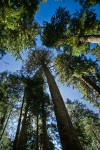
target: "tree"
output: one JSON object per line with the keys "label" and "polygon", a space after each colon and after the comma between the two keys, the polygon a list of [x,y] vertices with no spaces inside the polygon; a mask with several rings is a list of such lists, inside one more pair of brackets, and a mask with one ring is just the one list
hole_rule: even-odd
{"label": "tree", "polygon": [[1,93],[0,109],[0,131],[1,129],[0,134],[0,141],[1,145],[0,145],[1,147],[0,148],[2,148],[4,144],[4,148],[6,149],[6,148],[11,146],[11,139],[9,138],[7,129],[10,123],[11,118],[14,112],[14,108],[17,109],[15,108],[16,102],[16,98],[17,100],[20,96],[22,90],[22,86],[18,81],[18,79],[16,82],[15,78],[10,77],[10,75],[8,72],[4,72],[0,74],[0,84],[1,90],[0,95]]}
{"label": "tree", "polygon": [[22,99],[22,104],[20,112],[20,116],[19,116],[17,128],[15,137],[13,145],[13,148],[14,150],[17,149],[18,143],[18,139],[20,131],[21,122],[23,110],[25,98],[25,94],[26,94],[24,91],[23,101]]}
{"label": "tree", "polygon": [[[99,70],[99,66],[98,66],[97,62],[96,62],[91,59],[87,59],[87,57],[83,55],[77,56],[72,56],[71,54],[61,53],[62,54],[57,54],[59,55],[55,58],[54,65],[59,77],[61,82],[69,84],[75,86],[73,87],[77,87],[80,91],[81,92],[85,95],[85,98],[93,102],[94,104],[100,105],[97,97],[99,97],[100,93],[99,78],[98,80],[97,74],[97,70]],[[93,96],[94,94],[95,96],[94,100],[92,100]],[[91,95],[87,98],[86,98],[88,94],[89,95]]]}
{"label": "tree", "polygon": [[29,58],[26,63],[27,69],[32,72],[34,68],[35,69],[43,69],[44,72],[47,79],[47,80],[49,87],[52,99],[54,105],[54,109],[56,117],[58,129],[60,137],[63,150],[68,149],[73,149],[73,150],[77,149],[82,149],[81,145],[80,144],[74,129],[72,125],[71,121],[66,108],[65,106],[59,90],[57,86],[53,76],[48,68],[48,66],[50,62],[50,56],[49,52],[43,49],[37,49],[32,52],[30,52],[29,57]]}
{"label": "tree", "polygon": [[92,88],[82,80],[78,78],[72,78],[74,79],[70,80],[70,84],[74,87],[79,89],[79,90],[83,95],[82,99],[83,97],[83,99],[88,101],[94,105],[92,106],[95,106],[99,108],[100,110],[100,106],[99,95],[92,89],[94,88]]}
{"label": "tree", "polygon": [[76,99],[73,103],[71,100],[67,99],[67,107],[71,118],[74,126],[77,131],[78,135],[78,136],[80,139],[81,144],[82,144],[84,149],[87,150],[95,150],[99,148],[100,144],[100,143],[99,139],[98,139],[100,135],[98,131],[99,131],[99,123],[100,125],[99,118],[99,114],[94,112],[88,108],[86,107],[88,106],[84,105],[77,100]]}
{"label": "tree", "polygon": [[[48,47],[63,47],[70,46],[72,50],[74,55],[78,55],[89,50],[89,43],[95,43],[99,44],[100,42],[99,27],[100,29],[100,21],[96,19],[96,14],[92,11],[94,10],[88,9],[84,10],[80,10],[80,12],[76,11],[71,17],[68,11],[66,11],[66,9],[59,7],[56,11],[56,12],[51,18],[51,19],[50,23],[46,22],[45,21],[43,31],[41,37],[41,38],[44,45]],[[61,30],[60,28],[61,26]]]}
{"label": "tree", "polygon": [[97,4],[100,4],[100,1],[98,0],[88,0],[90,1],[86,0],[76,0],[74,1],[79,1],[79,2],[84,8],[93,6]]}
{"label": "tree", "polygon": [[[24,85],[24,91],[22,103],[20,108],[20,112],[18,122],[15,138],[13,145],[13,149],[15,150],[24,149],[24,150],[29,148],[30,149],[34,149],[38,150],[41,146],[45,150],[47,148],[51,150],[52,150],[51,143],[53,142],[49,142],[49,139],[49,138],[46,127],[46,119],[44,115],[44,111],[47,116],[45,108],[46,110],[48,106],[48,102],[47,102],[49,98],[48,95],[45,94],[44,89],[44,81],[41,75],[38,73],[32,76],[28,76],[28,75],[24,70],[24,75],[22,70],[21,69],[21,73],[13,75],[10,75],[14,78],[16,78],[21,81]],[[41,120],[43,125],[39,124],[40,120]],[[43,134],[42,141],[41,139],[42,133]],[[36,129],[34,129],[35,127],[36,124]],[[49,144],[46,145],[46,143],[47,143]],[[45,147],[44,144],[44,142],[45,143]],[[35,121],[35,126],[34,124]],[[46,134],[46,138],[45,136]],[[44,128],[45,126],[45,129]],[[45,131],[45,134],[44,132]]]}
{"label": "tree", "polygon": [[37,10],[38,10],[38,6],[40,1],[38,0],[31,1],[33,0],[26,1],[28,0],[22,1],[24,0],[18,1],[5,1],[1,0],[0,5],[0,38],[1,36],[0,45],[0,49],[4,50],[3,51],[12,53],[15,55],[19,55],[20,51],[24,49],[28,48],[33,45],[34,45],[35,39],[36,34],[37,36],[37,24],[34,20],[34,16]]}

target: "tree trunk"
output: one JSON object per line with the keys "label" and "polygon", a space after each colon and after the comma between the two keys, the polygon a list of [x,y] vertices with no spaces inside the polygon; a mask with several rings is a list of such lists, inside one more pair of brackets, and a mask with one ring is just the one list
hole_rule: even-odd
{"label": "tree trunk", "polygon": [[[39,123],[38,122],[39,122],[39,118],[38,118],[38,108],[37,107],[36,126],[37,126],[37,129],[36,129],[36,150],[39,150],[39,140],[38,140],[38,137],[39,137],[38,134],[39,133]],[[38,107],[38,106],[37,106]]]}
{"label": "tree trunk", "polygon": [[42,105],[42,128],[43,132],[42,130],[43,134],[42,140],[43,142],[43,150],[50,150],[49,145],[49,139],[47,131],[46,122],[46,113],[44,109],[44,102]]}
{"label": "tree trunk", "polygon": [[87,85],[93,89],[100,95],[100,87],[96,85],[96,83],[92,81],[90,77],[88,76],[82,75],[82,79]]}
{"label": "tree trunk", "polygon": [[20,132],[18,141],[16,146],[16,150],[25,150],[25,144],[27,143],[24,143],[25,134],[26,126],[27,119],[28,107],[27,102],[26,104],[25,111],[22,123],[22,127]]}
{"label": "tree trunk", "polygon": [[83,37],[79,37],[79,39],[81,42],[85,42],[94,43],[100,44],[100,35],[84,35]]}
{"label": "tree trunk", "polygon": [[13,146],[13,150],[17,150],[18,149],[17,146],[18,148],[18,144],[17,141],[18,143],[18,138],[20,130],[21,121],[23,108],[25,99],[25,91],[24,94],[21,108],[20,113],[19,119],[18,122],[16,134]]}
{"label": "tree trunk", "polygon": [[59,133],[62,146],[63,150],[82,150],[82,148],[79,141],[72,124],[68,113],[64,103],[62,97],[55,81],[54,78],[49,70],[46,65],[44,65],[42,66],[44,71],[47,78],[48,83],[52,99],[54,105],[54,109],[56,117],[58,129]]}
{"label": "tree trunk", "polygon": [[12,108],[13,109],[12,107],[9,114],[5,125],[1,135],[0,138],[0,142],[1,142],[3,135],[5,131],[7,125],[12,112]]}
{"label": "tree trunk", "polygon": [[92,131],[94,136],[100,145],[100,140],[99,139],[93,129]]}
{"label": "tree trunk", "polygon": [[3,115],[0,119],[0,134],[1,134],[3,129],[6,118],[7,112],[7,107],[5,108],[3,108]]}

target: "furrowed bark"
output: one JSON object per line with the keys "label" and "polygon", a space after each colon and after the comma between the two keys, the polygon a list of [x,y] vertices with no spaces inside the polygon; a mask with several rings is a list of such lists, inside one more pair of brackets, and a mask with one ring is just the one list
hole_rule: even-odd
{"label": "furrowed bark", "polygon": [[25,131],[27,119],[28,107],[27,103],[26,102],[25,112],[23,117],[22,126],[19,136],[18,141],[16,146],[16,150],[25,150],[25,142],[23,145],[23,141],[25,137],[24,133],[25,135]]}
{"label": "furrowed bark", "polygon": [[64,103],[62,97],[55,81],[53,76],[49,70],[46,65],[44,65],[42,66],[44,71],[47,78],[48,83],[51,94],[52,100],[54,105],[54,109],[56,117],[58,129],[59,133],[62,146],[63,150],[82,150],[82,148],[79,141],[72,124],[68,113]]}
{"label": "furrowed bark", "polygon": [[24,95],[21,108],[20,113],[19,119],[18,122],[16,134],[13,146],[13,150],[17,150],[18,148],[17,149],[18,144],[17,141],[18,143],[18,138],[20,130],[21,121],[23,108],[25,99],[25,93],[24,91]]}
{"label": "furrowed bark", "polygon": [[50,150],[49,146],[49,142],[47,130],[46,123],[46,113],[44,109],[44,103],[42,106],[42,123],[43,137],[43,150]]}

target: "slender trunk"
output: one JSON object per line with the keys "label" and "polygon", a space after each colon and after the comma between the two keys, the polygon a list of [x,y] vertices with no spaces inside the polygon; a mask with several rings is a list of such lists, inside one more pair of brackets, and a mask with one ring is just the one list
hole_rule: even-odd
{"label": "slender trunk", "polygon": [[83,42],[95,43],[100,44],[100,35],[83,35],[85,36],[79,37],[79,39],[82,43]]}
{"label": "slender trunk", "polygon": [[39,129],[39,125],[38,120],[39,122],[38,114],[38,110],[37,108],[37,112],[36,123],[37,127],[36,136],[36,150],[39,150],[39,146],[38,135]]}
{"label": "slender trunk", "polygon": [[[93,92],[93,88],[85,81],[82,78],[79,78],[79,82],[81,82],[81,86],[78,87],[80,92],[83,93],[87,100],[88,100],[93,103],[98,107],[98,109],[100,109],[100,104],[99,101],[95,97],[96,96],[96,93]],[[84,90],[81,90],[81,88],[79,88],[83,86],[84,88],[83,89],[86,89],[87,92],[84,94]],[[90,92],[92,90],[92,92]],[[90,90],[90,89],[92,89]],[[100,111],[100,110],[99,111]]]}
{"label": "slender trunk", "polygon": [[89,76],[82,75],[82,78],[81,78],[90,88],[91,86],[93,90],[94,89],[100,96],[100,87],[96,85],[96,83],[91,80]]}
{"label": "slender trunk", "polygon": [[43,142],[43,150],[50,150],[49,145],[49,139],[47,131],[46,122],[46,113],[44,109],[44,102],[42,105],[42,124],[43,136],[42,138]]}
{"label": "slender trunk", "polygon": [[25,91],[24,94],[21,108],[20,113],[19,119],[18,122],[16,134],[13,146],[13,150],[17,150],[18,148],[17,149],[18,144],[17,141],[18,143],[18,138],[20,130],[21,121],[23,108],[25,99]]}
{"label": "slender trunk", "polygon": [[2,133],[2,132],[6,118],[7,112],[7,108],[2,111],[4,111],[3,114],[2,118],[0,120],[0,133]]}
{"label": "slender trunk", "polygon": [[7,125],[12,112],[12,107],[9,114],[5,125],[1,135],[0,138],[0,142],[1,142],[3,135],[5,131]]}
{"label": "slender trunk", "polygon": [[100,140],[99,139],[93,129],[92,131],[94,136],[100,145]]}
{"label": "slender trunk", "polygon": [[25,150],[25,145],[24,140],[25,136],[26,124],[27,119],[28,107],[27,103],[26,102],[25,113],[23,117],[22,125],[21,130],[20,132],[18,142],[17,140],[16,150]]}
{"label": "slender trunk", "polygon": [[62,97],[55,81],[54,78],[50,72],[46,65],[43,65],[43,67],[45,74],[47,78],[48,83],[51,95],[54,106],[54,109],[56,117],[58,129],[59,133],[62,146],[63,150],[82,150],[82,148],[79,141],[72,124],[68,113],[64,103]]}

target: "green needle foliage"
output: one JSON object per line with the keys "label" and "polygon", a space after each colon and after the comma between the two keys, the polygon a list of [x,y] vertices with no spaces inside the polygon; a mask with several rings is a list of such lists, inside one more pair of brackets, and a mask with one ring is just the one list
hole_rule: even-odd
{"label": "green needle foliage", "polygon": [[96,106],[100,108],[99,96],[100,94],[100,79],[98,78],[100,73],[99,72],[99,67],[96,62],[91,59],[87,59],[86,56],[82,55],[78,56],[72,56],[71,54],[61,53],[63,54],[58,54],[54,61],[54,65],[59,77],[61,82],[64,83],[66,83],[68,85],[72,85],[77,88],[78,88],[80,92],[84,95],[84,98],[90,102],[91,102]]}
{"label": "green needle foliage", "polygon": [[62,39],[66,30],[66,26],[70,18],[69,12],[64,8],[59,7],[56,11],[56,12],[52,17],[50,23],[46,22],[44,22],[44,27],[42,36],[42,40],[43,44],[47,46],[48,47],[55,47],[57,42],[61,39]]}
{"label": "green needle foliage", "polygon": [[100,145],[100,135],[99,128],[100,124],[99,115],[96,113],[95,113],[84,105],[78,101],[76,101],[72,102],[71,100],[67,99],[67,107],[69,111],[69,113],[71,117],[73,124],[77,131],[77,133],[83,146],[84,150],[95,150],[99,149]]}
{"label": "green needle foliage", "polygon": [[100,63],[100,46],[97,46],[92,49],[90,50],[92,51],[91,54],[92,52],[93,56],[94,54]]}
{"label": "green needle foliage", "polygon": [[91,59],[87,59],[87,57],[83,55],[77,56],[73,56],[70,54],[63,53],[61,54],[57,54],[59,55],[55,58],[54,62],[55,68],[58,72],[59,74],[59,76],[62,82],[66,82],[69,78],[74,77],[80,77],[84,74],[88,74],[92,73],[92,74],[96,72],[96,69],[94,69],[98,66],[96,62],[95,62]]}
{"label": "green needle foliage", "polygon": [[93,6],[97,4],[100,4],[100,1],[98,0],[74,0],[77,1],[83,6],[81,7],[85,7],[84,8]]}
{"label": "green needle foliage", "polygon": [[[1,88],[1,93],[0,110],[0,141],[1,143],[0,148],[3,150],[4,148],[7,149],[7,148],[17,150],[17,149],[21,150],[34,149],[34,150],[41,147],[41,148],[53,150],[54,148],[53,141],[52,143],[51,133],[49,133],[47,126],[47,119],[49,115],[50,107],[50,100],[48,94],[46,94],[45,89],[44,80],[41,75],[37,73],[33,76],[30,77],[26,75],[28,74],[23,75],[21,70],[21,72],[13,74],[5,72],[1,74],[0,78]],[[14,137],[11,137],[11,131],[13,131],[12,126],[16,131],[16,124],[19,129],[15,135],[15,130],[13,134]],[[19,120],[18,123],[13,124],[14,119],[15,120]],[[10,111],[12,113],[9,113],[9,109],[12,109],[10,108],[14,108]],[[10,102],[12,97],[13,97],[13,101],[11,102]],[[19,117],[20,115],[20,120],[18,119]],[[37,119],[38,117],[38,121],[37,123]],[[23,103],[23,105],[20,104]],[[19,110],[22,109],[22,111]],[[15,136],[15,141],[14,139]]]}
{"label": "green needle foliage", "polygon": [[48,47],[63,47],[70,46],[72,50],[74,55],[78,55],[88,51],[89,49],[89,43],[100,43],[100,21],[96,19],[96,15],[94,11],[90,9],[83,10],[77,11],[71,16],[68,11],[64,8],[59,7],[51,18],[50,23],[46,22],[45,24],[44,22],[44,27],[41,38],[44,45]]}
{"label": "green needle foliage", "polygon": [[35,39],[36,34],[37,36],[37,24],[34,20],[34,16],[36,12],[38,9],[39,1],[37,0],[32,0],[26,1],[28,0],[22,1],[24,0],[18,1],[19,0],[15,1],[10,0],[8,1],[2,1],[4,0],[0,1],[0,49],[4,50],[5,52],[9,52],[15,54],[15,55],[19,54],[21,50],[28,48],[33,45],[34,45]]}

